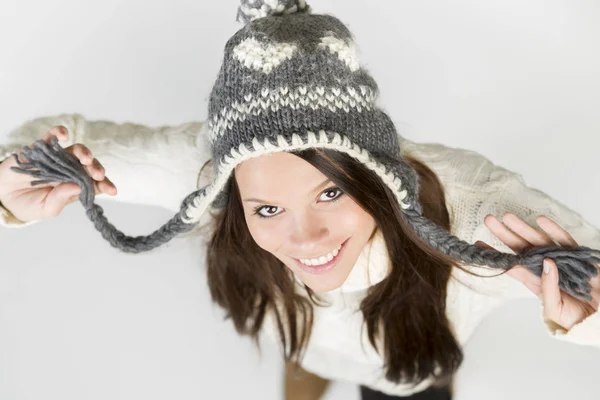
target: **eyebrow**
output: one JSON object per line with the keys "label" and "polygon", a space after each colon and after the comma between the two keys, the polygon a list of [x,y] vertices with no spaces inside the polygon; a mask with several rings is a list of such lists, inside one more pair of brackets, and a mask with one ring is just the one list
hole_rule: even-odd
{"label": "eyebrow", "polygon": [[[326,179],[326,180],[319,184],[319,185],[312,189],[311,194],[317,191],[325,186],[332,181],[330,179]],[[255,202],[259,203],[268,204],[269,202],[260,199],[252,198],[246,198],[248,199],[243,199],[243,201],[248,202]]]}

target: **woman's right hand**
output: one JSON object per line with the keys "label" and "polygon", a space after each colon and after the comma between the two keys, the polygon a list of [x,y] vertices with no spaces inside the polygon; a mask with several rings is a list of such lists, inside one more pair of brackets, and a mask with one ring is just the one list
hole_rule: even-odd
{"label": "woman's right hand", "polygon": [[[0,163],[0,203],[18,219],[24,222],[36,220],[53,218],[59,215],[66,205],[77,201],[81,188],[73,182],[54,182],[32,186],[29,182],[39,179],[30,175],[14,172],[9,167],[18,165],[12,154],[9,158]],[[96,195],[105,193],[113,196],[117,194],[117,190],[113,183],[105,176],[105,170],[98,160],[93,157],[91,152],[86,146],[77,143],[63,149],[79,160],[93,181]],[[68,130],[62,126],[53,126],[41,139],[48,144],[51,137],[55,137],[60,141],[68,141]],[[20,162],[27,161],[19,157]]]}

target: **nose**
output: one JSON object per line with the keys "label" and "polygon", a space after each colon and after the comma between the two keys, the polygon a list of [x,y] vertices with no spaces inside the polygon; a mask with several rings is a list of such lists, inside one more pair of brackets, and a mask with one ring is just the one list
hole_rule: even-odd
{"label": "nose", "polygon": [[327,225],[327,221],[315,210],[310,210],[295,218],[293,227],[291,231],[290,240],[293,247],[297,249],[296,253],[305,254],[312,254],[316,250],[321,249],[326,240],[329,235],[329,231]]}

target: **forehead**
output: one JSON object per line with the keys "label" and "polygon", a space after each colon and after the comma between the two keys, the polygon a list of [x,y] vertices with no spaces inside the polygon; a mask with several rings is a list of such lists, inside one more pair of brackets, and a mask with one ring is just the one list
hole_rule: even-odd
{"label": "forehead", "polygon": [[306,161],[296,155],[283,151],[266,154],[246,160],[235,167],[235,177],[241,192],[250,194],[275,193],[283,189],[288,190],[294,190],[302,189],[304,185],[325,179],[325,175]]}

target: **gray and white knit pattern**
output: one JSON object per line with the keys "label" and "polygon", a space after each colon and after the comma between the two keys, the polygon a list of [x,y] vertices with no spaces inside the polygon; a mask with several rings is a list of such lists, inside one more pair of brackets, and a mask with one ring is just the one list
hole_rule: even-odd
{"label": "gray and white knit pattern", "polygon": [[220,208],[226,205],[230,195],[224,189],[235,167],[245,160],[267,153],[314,148],[327,148],[345,153],[363,163],[392,190],[408,223],[425,243],[458,261],[504,269],[520,263],[540,277],[544,257],[553,258],[559,269],[560,287],[575,297],[590,299],[589,278],[598,274],[595,264],[600,262],[600,251],[584,247],[566,248],[555,246],[528,249],[517,255],[481,248],[461,240],[423,216],[418,194],[419,186],[417,173],[401,156],[398,135],[390,118],[377,104],[378,86],[361,64],[351,33],[344,24],[332,16],[311,14],[304,0],[243,0],[238,11],[238,18],[246,23],[225,45],[223,62],[209,99],[209,127],[215,173],[211,183],[188,195],[182,202],[180,211],[166,224],[149,236],[127,237],[106,220],[100,206],[94,204],[94,187],[85,170],[54,140],[49,144],[39,141],[33,149],[24,148],[22,154],[30,163],[21,163],[13,170],[42,178],[39,182],[54,181],[76,182],[83,188],[80,197],[89,217],[106,240],[123,251],[136,253],[150,250],[167,242],[177,235],[193,229],[209,207]]}
{"label": "gray and white knit pattern", "polygon": [[270,16],[296,13],[309,11],[309,7],[304,0],[242,0],[238,10],[237,20],[241,22],[247,23],[255,19]]}

